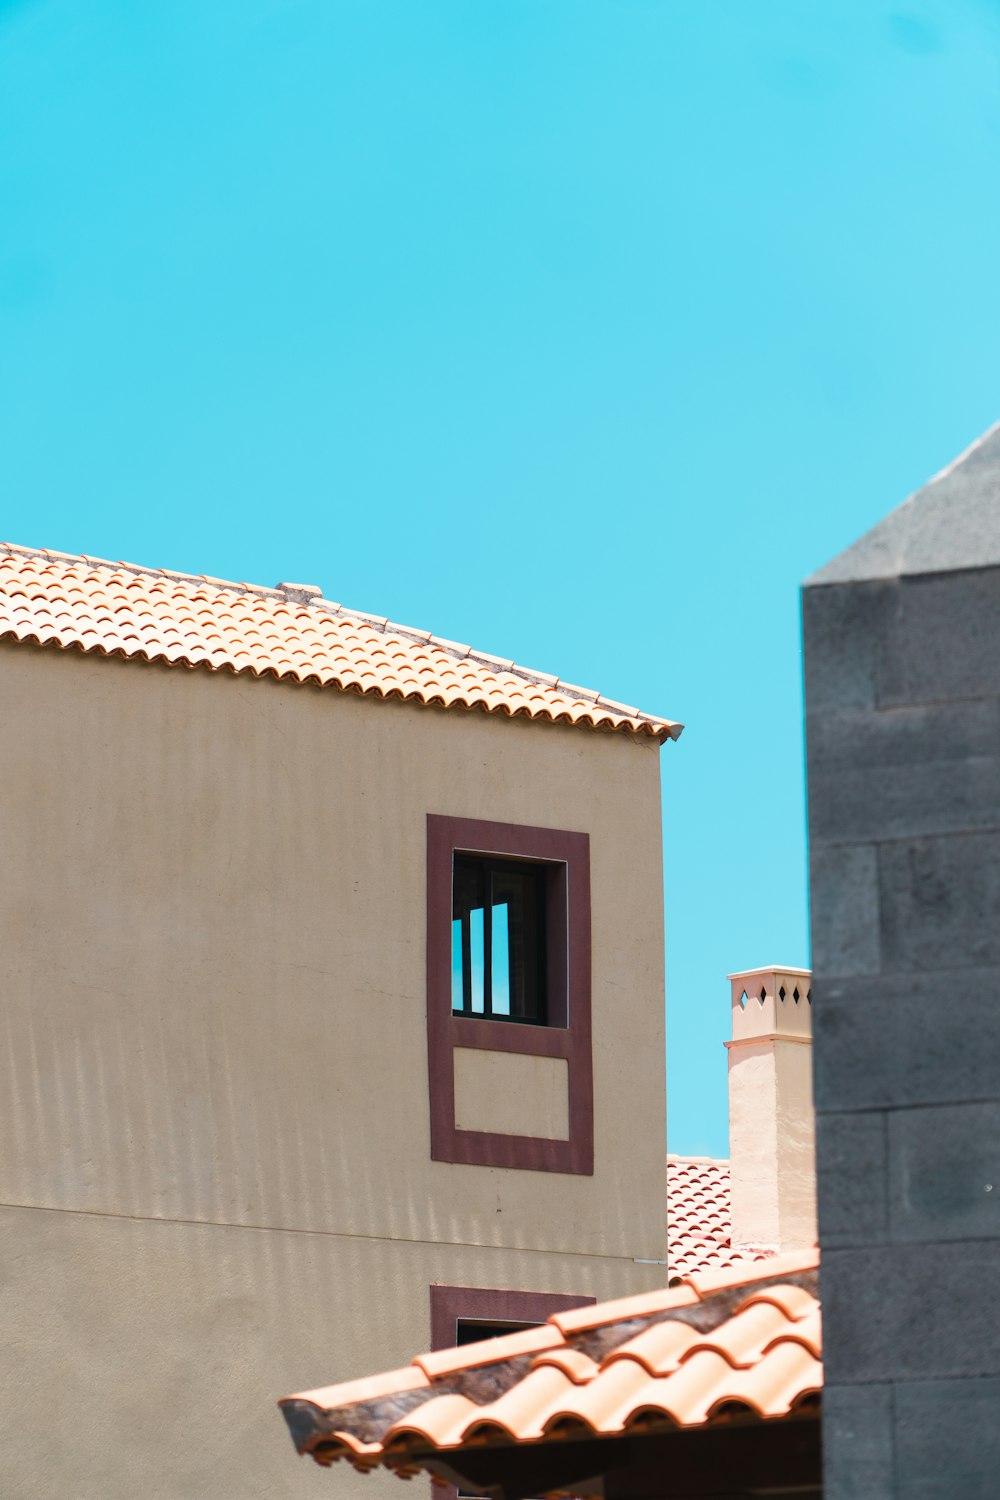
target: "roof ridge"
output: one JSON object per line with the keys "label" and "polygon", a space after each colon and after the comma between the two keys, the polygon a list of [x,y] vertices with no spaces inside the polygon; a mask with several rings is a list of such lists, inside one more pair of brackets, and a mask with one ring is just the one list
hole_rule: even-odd
{"label": "roof ridge", "polygon": [[805,1275],[817,1271],[819,1264],[819,1250],[813,1247],[771,1256],[759,1261],[737,1263],[729,1267],[683,1272],[671,1279],[667,1286],[551,1315],[547,1321],[566,1336],[642,1317],[661,1318],[677,1311],[687,1311],[694,1303],[703,1303],[744,1291],[779,1284],[788,1277]]}
{"label": "roof ridge", "polygon": [[825,587],[850,583],[871,583],[980,570],[1000,565],[1000,511],[996,502],[1000,488],[1000,422],[995,422],[854,541],[808,577],[803,587]]}
{"label": "roof ridge", "polygon": [[[921,488],[926,488],[943,480],[968,459],[975,451],[986,443],[1000,431],[1000,419],[992,424],[953,458],[931,476]],[[917,490],[902,503],[907,506],[921,492]]]}
{"label": "roof ridge", "polygon": [[691,1155],[691,1156],[667,1152],[667,1164],[683,1165],[696,1164],[703,1164],[730,1167],[730,1158],[717,1158],[710,1156]]}
{"label": "roof ridge", "polygon": [[[83,554],[71,554],[52,549],[31,547],[6,541],[0,543],[0,554],[78,565],[158,579],[162,578],[211,587],[219,591],[255,596],[296,605],[299,609],[316,609],[324,613],[356,620],[384,634],[435,647],[454,659],[484,665],[499,673],[560,692],[573,700],[592,704],[659,727],[668,722],[661,717],[608,698],[597,691],[569,683],[561,678],[449,639],[329,600],[319,592],[310,599],[290,599],[294,585],[270,587],[245,581],[227,580],[204,574],[199,575]],[[678,739],[684,726],[670,722],[669,739]]]}

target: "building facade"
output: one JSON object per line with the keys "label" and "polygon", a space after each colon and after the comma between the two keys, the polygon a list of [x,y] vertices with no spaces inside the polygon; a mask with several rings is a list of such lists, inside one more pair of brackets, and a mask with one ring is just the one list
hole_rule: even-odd
{"label": "building facade", "polygon": [[[662,1284],[664,1249],[662,900],[658,746],[680,729],[544,677],[331,605],[311,588],[264,590],[10,548],[0,555],[0,732],[6,781],[0,882],[6,1086],[0,1093],[5,1395],[0,1414],[2,1493],[87,1500],[305,1495],[328,1485],[312,1465],[291,1465],[273,1394],[391,1366],[453,1333],[456,1319],[513,1321]],[[349,1478],[339,1491],[372,1494],[381,1482]]]}
{"label": "building facade", "polygon": [[827,1500],[870,1495],[886,1500],[988,1500],[996,1494],[1000,1447],[1000,1366],[995,1313],[1000,1287],[1000,581],[1000,429],[996,428],[806,586],[804,600],[819,1210],[826,1373],[823,1416]]}

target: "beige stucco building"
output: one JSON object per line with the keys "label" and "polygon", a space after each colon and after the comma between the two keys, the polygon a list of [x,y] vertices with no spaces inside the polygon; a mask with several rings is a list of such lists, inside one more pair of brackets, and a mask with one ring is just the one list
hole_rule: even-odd
{"label": "beige stucco building", "polygon": [[[0,1093],[0,1245],[3,1317],[0,1494],[56,1500],[211,1500],[378,1492],[384,1482],[292,1463],[274,1395],[404,1362],[432,1341],[431,1287],[441,1316],[512,1317],[532,1293],[603,1299],[663,1283],[664,1113],[659,745],[678,728],[534,674],[333,606],[308,589],[262,590],[12,549],[0,553],[0,753],[5,774],[0,899],[4,1086]],[[459,899],[455,860],[494,884],[494,897]],[[498,890],[516,876],[534,891],[529,916]],[[481,947],[490,912],[493,948]]]}

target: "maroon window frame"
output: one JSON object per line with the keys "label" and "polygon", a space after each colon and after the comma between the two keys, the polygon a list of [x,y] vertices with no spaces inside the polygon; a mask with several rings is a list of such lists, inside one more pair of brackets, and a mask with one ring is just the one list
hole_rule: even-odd
{"label": "maroon window frame", "polygon": [[[448,1162],[592,1176],[594,1167],[594,1122],[591,1017],[591,927],[589,834],[427,814],[427,1026],[432,1160]],[[552,866],[547,912],[548,1024],[538,1025],[457,1015],[451,1012],[452,868],[455,851],[520,858]],[[454,1052],[456,1047],[562,1058],[568,1063],[569,1140],[561,1141],[519,1135],[459,1130],[455,1123]]]}
{"label": "maroon window frame", "polygon": [[[596,1297],[589,1296],[445,1285],[430,1285],[431,1351],[457,1346],[457,1325],[461,1319],[532,1324],[543,1324],[552,1314],[596,1304]],[[458,1488],[436,1482],[431,1485],[432,1500],[458,1500]]]}
{"label": "maroon window frame", "polygon": [[595,1304],[596,1297],[551,1293],[435,1284],[430,1286],[431,1350],[449,1349],[457,1346],[457,1324],[463,1319],[487,1322],[542,1324],[553,1314]]}

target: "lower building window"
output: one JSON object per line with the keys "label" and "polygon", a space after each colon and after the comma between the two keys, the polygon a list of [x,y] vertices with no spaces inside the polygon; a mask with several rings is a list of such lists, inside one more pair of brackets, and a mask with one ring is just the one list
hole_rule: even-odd
{"label": "lower building window", "polygon": [[[499,1337],[525,1328],[538,1327],[538,1322],[530,1321],[494,1321],[471,1318],[458,1318],[456,1325],[456,1346],[460,1347]],[[487,1500],[475,1491],[458,1488],[454,1492],[457,1500]]]}
{"label": "lower building window", "polygon": [[[432,1285],[430,1289],[431,1345],[433,1350],[461,1347],[542,1324],[554,1313],[594,1304],[595,1297],[475,1287]],[[475,1492],[435,1483],[432,1487],[432,1500],[474,1500]]]}
{"label": "lower building window", "polygon": [[537,1327],[540,1323],[532,1321],[498,1321],[458,1318],[456,1330],[456,1346],[461,1347],[495,1338],[526,1328]]}

